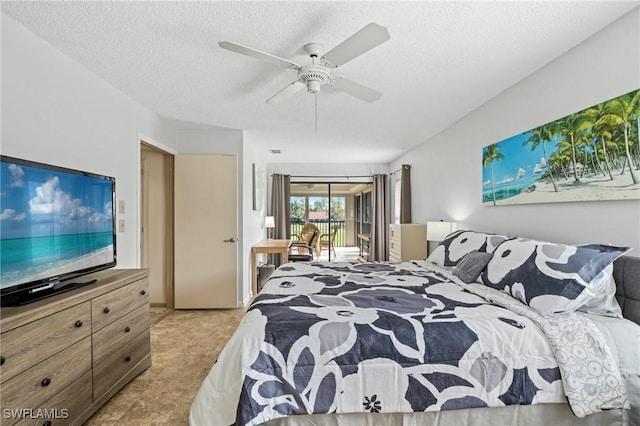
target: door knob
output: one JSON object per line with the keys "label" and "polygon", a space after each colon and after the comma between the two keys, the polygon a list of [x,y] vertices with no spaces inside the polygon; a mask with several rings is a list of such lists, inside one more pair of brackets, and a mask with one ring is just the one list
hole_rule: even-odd
{"label": "door knob", "polygon": [[227,242],[232,243],[236,241],[237,240],[233,237],[230,238],[225,240],[223,240],[223,242]]}

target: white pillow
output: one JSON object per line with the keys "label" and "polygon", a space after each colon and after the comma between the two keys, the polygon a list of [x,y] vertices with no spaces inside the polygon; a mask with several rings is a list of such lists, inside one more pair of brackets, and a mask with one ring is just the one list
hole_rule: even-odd
{"label": "white pillow", "polygon": [[597,286],[601,288],[596,291],[596,295],[590,300],[578,309],[578,311],[599,315],[608,316],[618,318],[623,318],[622,311],[615,296],[617,289],[615,281],[612,274],[613,268],[611,264],[605,271],[605,277],[600,285]]}

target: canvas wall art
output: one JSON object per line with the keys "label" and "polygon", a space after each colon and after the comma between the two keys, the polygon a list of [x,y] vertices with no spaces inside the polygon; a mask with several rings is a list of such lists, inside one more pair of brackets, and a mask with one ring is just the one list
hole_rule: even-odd
{"label": "canvas wall art", "polygon": [[264,201],[266,181],[265,182],[264,172],[261,167],[258,166],[254,163],[252,163],[252,192],[253,210],[263,211],[264,205]]}
{"label": "canvas wall art", "polygon": [[483,148],[483,204],[490,206],[516,204],[605,200],[640,200],[640,90],[635,90],[512,137]]}

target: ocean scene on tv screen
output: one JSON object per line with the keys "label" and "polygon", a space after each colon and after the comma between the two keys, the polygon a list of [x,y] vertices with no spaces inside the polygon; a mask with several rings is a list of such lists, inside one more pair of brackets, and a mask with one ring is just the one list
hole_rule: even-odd
{"label": "ocean scene on tv screen", "polygon": [[0,287],[5,288],[16,285],[114,262],[112,187],[111,181],[96,177],[2,161],[0,169]]}

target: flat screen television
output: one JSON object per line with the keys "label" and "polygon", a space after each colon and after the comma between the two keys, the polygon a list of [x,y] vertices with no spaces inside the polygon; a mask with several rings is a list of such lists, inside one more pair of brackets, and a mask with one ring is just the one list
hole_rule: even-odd
{"label": "flat screen television", "polygon": [[4,156],[0,156],[0,302],[2,306],[21,305],[94,282],[83,275],[116,266],[115,201],[115,178]]}

